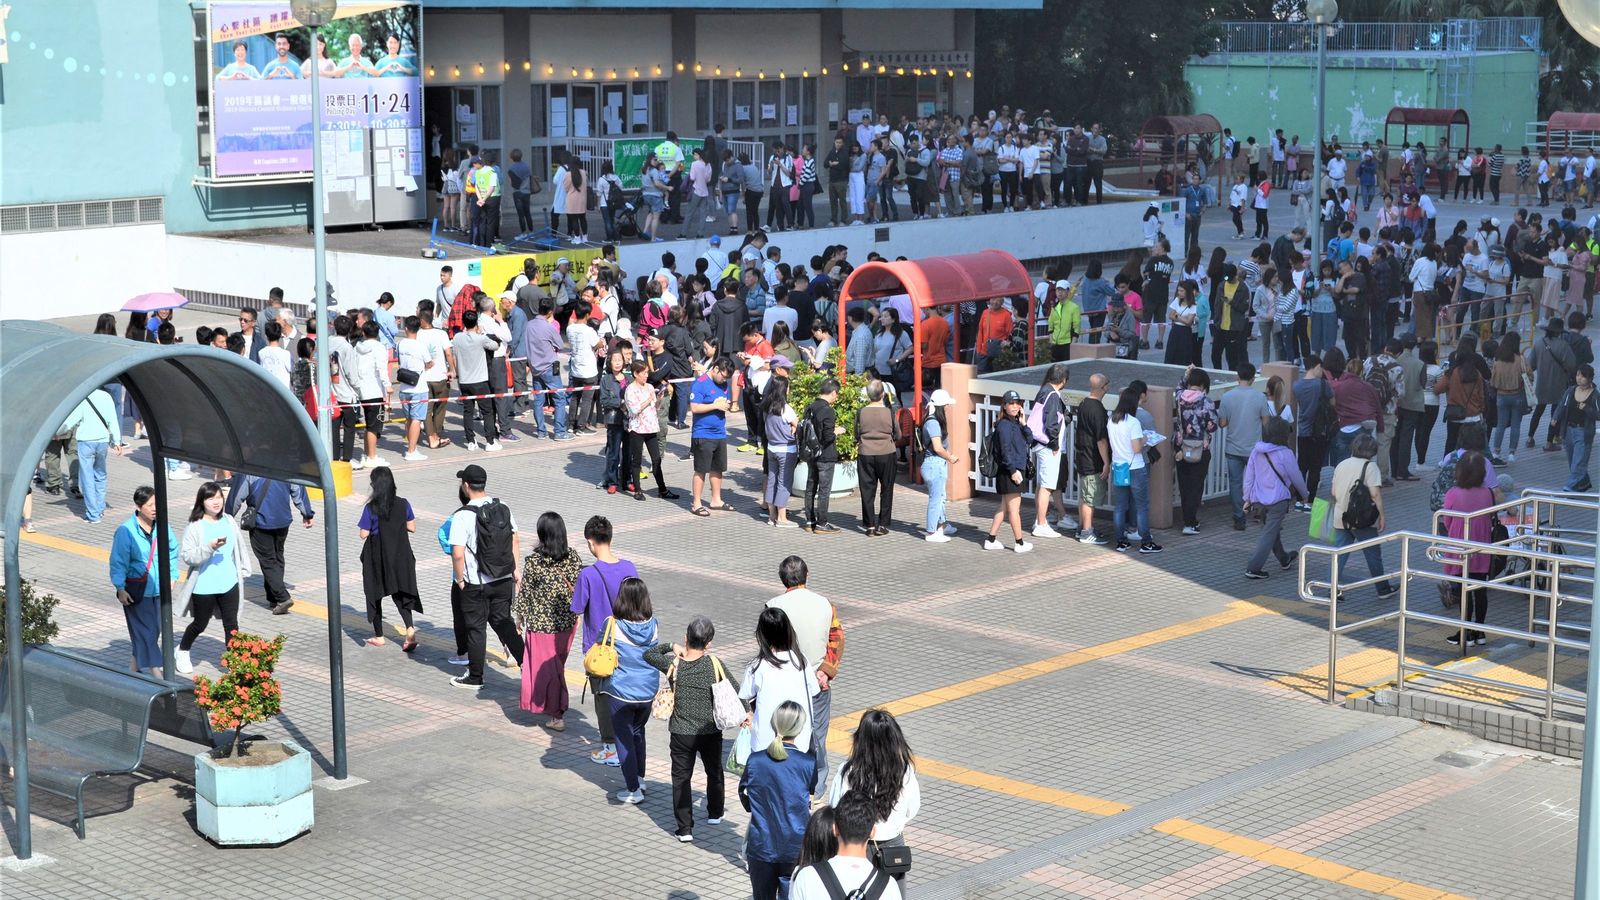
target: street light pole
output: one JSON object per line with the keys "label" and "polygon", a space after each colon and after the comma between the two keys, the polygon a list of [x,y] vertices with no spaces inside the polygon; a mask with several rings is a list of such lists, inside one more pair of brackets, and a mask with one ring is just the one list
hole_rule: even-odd
{"label": "street light pole", "polygon": [[1320,262],[1324,251],[1322,184],[1324,165],[1322,158],[1324,143],[1326,88],[1325,78],[1327,33],[1338,14],[1337,0],[1307,0],[1306,14],[1316,30],[1316,70],[1317,88],[1316,111],[1316,129],[1314,161],[1313,196],[1306,198],[1312,204],[1311,257],[1309,271],[1313,278],[1321,278]]}
{"label": "street light pole", "polygon": [[317,335],[315,344],[317,407],[317,427],[324,449],[332,455],[331,417],[329,407],[331,396],[331,378],[329,352],[330,331],[327,298],[324,195],[322,165],[322,106],[320,97],[319,76],[321,53],[318,47],[319,37],[317,30],[325,21],[306,22],[310,34],[312,58],[310,85],[312,101],[312,195],[311,199],[315,290],[315,316]]}

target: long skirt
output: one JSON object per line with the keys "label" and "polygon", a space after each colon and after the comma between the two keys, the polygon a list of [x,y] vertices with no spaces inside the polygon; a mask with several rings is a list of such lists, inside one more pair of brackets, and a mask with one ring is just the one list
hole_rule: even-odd
{"label": "long skirt", "polygon": [[160,643],[161,637],[160,617],[161,613],[161,599],[159,595],[139,596],[132,605],[123,607],[133,656],[140,669],[160,667],[163,662]]}
{"label": "long skirt", "polygon": [[529,631],[525,632],[525,648],[521,672],[520,704],[522,709],[538,714],[562,717],[569,708],[569,695],[564,673],[573,637],[573,628],[559,633],[548,633]]}

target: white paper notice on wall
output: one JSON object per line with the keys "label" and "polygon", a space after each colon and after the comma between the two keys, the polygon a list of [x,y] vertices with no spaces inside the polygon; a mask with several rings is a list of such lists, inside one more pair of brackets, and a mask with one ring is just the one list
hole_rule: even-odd
{"label": "white paper notice on wall", "polygon": [[761,117],[763,121],[777,119],[777,104],[761,104]]}
{"label": "white paper notice on wall", "polygon": [[750,105],[735,105],[735,121],[742,122],[746,122],[750,121]]}
{"label": "white paper notice on wall", "polygon": [[420,188],[415,178],[408,174],[398,180],[396,187],[408,193],[414,193]]}
{"label": "white paper notice on wall", "polygon": [[392,182],[391,167],[387,159],[380,157],[380,160],[375,164],[374,177],[375,186],[381,188],[391,187]]}
{"label": "white paper notice on wall", "polygon": [[839,114],[838,102],[829,102],[828,107],[828,122],[831,127],[838,122]]}
{"label": "white paper notice on wall", "polygon": [[551,97],[549,122],[550,126],[550,133],[552,137],[566,137],[568,130],[567,99],[563,97]]}
{"label": "white paper notice on wall", "polygon": [[354,180],[355,194],[355,199],[358,204],[363,204],[371,201],[372,195],[372,184],[369,179],[362,177]]}
{"label": "white paper notice on wall", "polygon": [[847,111],[847,121],[851,124],[859,124],[862,120],[862,110],[853,108]]}
{"label": "white paper notice on wall", "polygon": [[794,126],[799,124],[799,106],[791,104],[787,106],[786,120],[786,124],[790,126]]}
{"label": "white paper notice on wall", "polygon": [[588,110],[574,110],[574,136],[580,138],[586,138],[590,136],[590,122]]}
{"label": "white paper notice on wall", "polygon": [[633,94],[632,98],[631,107],[632,112],[631,119],[633,125],[649,127],[649,97],[645,94]]}

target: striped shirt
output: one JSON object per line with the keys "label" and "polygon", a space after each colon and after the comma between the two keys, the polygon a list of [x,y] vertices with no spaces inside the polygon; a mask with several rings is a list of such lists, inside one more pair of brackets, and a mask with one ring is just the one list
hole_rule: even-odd
{"label": "striped shirt", "polygon": [[1502,174],[1505,160],[1504,154],[1499,152],[1494,152],[1489,155],[1488,160],[1489,173],[1498,179]]}

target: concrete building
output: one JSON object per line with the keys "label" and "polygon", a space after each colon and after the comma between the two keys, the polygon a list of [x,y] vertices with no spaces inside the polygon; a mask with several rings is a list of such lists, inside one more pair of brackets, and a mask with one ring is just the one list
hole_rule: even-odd
{"label": "concrete building", "polygon": [[[1438,23],[1344,23],[1328,43],[1326,134],[1339,136],[1345,145],[1384,138],[1384,120],[1392,106],[1465,108],[1471,120],[1471,144],[1489,147],[1498,142],[1512,149],[1524,142],[1527,125],[1537,118],[1541,20],[1534,18],[1455,19]],[[1242,140],[1252,134],[1262,143],[1279,127],[1289,136],[1298,133],[1306,146],[1313,144],[1316,131],[1316,39],[1309,24],[1239,22],[1225,24],[1215,52],[1188,60],[1186,78],[1192,92],[1195,111],[1213,114]],[[1410,139],[1433,145],[1439,136],[1432,130],[1412,130]]]}

